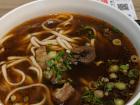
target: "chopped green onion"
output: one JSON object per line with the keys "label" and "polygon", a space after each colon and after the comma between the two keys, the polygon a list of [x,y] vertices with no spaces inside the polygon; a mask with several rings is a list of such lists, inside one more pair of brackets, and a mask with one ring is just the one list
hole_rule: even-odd
{"label": "chopped green onion", "polygon": [[108,82],[110,83],[107,83],[106,87],[105,87],[107,91],[112,91],[112,90],[114,87],[114,83],[112,82]]}
{"label": "chopped green onion", "polygon": [[113,45],[117,46],[121,46],[122,44],[121,40],[119,39],[115,39],[112,41]]}
{"label": "chopped green onion", "polygon": [[131,57],[131,61],[135,63],[137,63],[139,61],[139,57],[136,55],[132,55]]}
{"label": "chopped green onion", "polygon": [[109,75],[110,79],[116,79],[118,76],[114,73],[112,73]]}
{"label": "chopped green onion", "polygon": [[103,103],[102,99],[97,97],[94,95],[94,91],[93,90],[85,89],[83,94],[81,98],[83,104],[94,105],[102,105]]}
{"label": "chopped green onion", "polygon": [[[53,54],[53,58],[48,61],[47,62],[47,69],[42,73],[44,73],[44,77],[48,79],[50,79],[52,76],[55,77],[55,80],[52,80],[56,83],[61,80],[62,80],[63,71],[64,72],[68,70],[71,70],[71,63],[72,55],[73,54],[62,51],[59,51],[61,52],[58,52],[58,54],[56,54],[53,52],[52,51],[50,55],[52,56]],[[63,60],[64,55],[66,55],[66,56],[65,60]]]}
{"label": "chopped green onion", "polygon": [[109,72],[117,72],[119,70],[119,66],[117,65],[111,65],[109,68]]}
{"label": "chopped green onion", "polygon": [[49,58],[53,58],[57,55],[56,51],[50,51],[48,54]]}
{"label": "chopped green onion", "polygon": [[125,64],[127,65],[120,65],[120,70],[124,71],[122,70],[128,70],[129,68],[129,64]]}
{"label": "chopped green onion", "polygon": [[135,105],[140,105],[140,99],[134,104]]}
{"label": "chopped green onion", "polygon": [[139,71],[136,69],[131,69],[128,73],[128,77],[131,78],[136,78],[134,79],[138,78],[139,74]]}
{"label": "chopped green onion", "polygon": [[125,105],[125,104],[124,100],[120,99],[114,99],[114,101],[115,105]]}
{"label": "chopped green onion", "polygon": [[121,82],[116,82],[115,85],[116,88],[120,90],[125,90],[127,87],[125,83]]}
{"label": "chopped green onion", "polygon": [[84,35],[85,33],[87,35],[89,39],[95,39],[96,34],[96,30],[91,26],[87,25],[82,25],[81,27],[83,28],[81,29]]}

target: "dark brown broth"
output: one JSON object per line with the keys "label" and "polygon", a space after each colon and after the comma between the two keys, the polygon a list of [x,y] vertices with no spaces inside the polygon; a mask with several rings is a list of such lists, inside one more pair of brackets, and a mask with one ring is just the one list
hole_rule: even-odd
{"label": "dark brown broth", "polygon": [[[117,32],[111,31],[111,35],[106,34],[104,30],[108,29],[112,30],[113,26],[101,20],[91,17],[78,15],[74,15],[74,23],[76,27],[75,26],[75,31],[70,34],[69,36],[73,36],[78,35],[78,37],[83,37],[77,34],[77,30],[79,30],[79,26],[83,24],[93,26],[97,31],[98,36],[96,38],[95,48],[96,50],[96,60],[89,64],[88,65],[84,64],[80,64],[76,66],[74,66],[72,70],[68,72],[67,73],[67,78],[71,78],[74,82],[73,85],[77,92],[75,93],[74,97],[73,97],[67,101],[64,105],[82,105],[82,103],[80,103],[80,95],[82,94],[82,90],[84,87],[83,83],[82,85],[79,79],[83,78],[88,81],[96,81],[98,78],[103,76],[105,77],[109,76],[107,71],[109,66],[108,63],[105,63],[98,67],[95,65],[95,61],[99,61],[101,60],[106,62],[108,61],[106,60],[116,59],[120,61],[114,64],[125,64],[129,63],[130,65],[131,68],[135,67],[134,66],[138,67],[137,63],[136,65],[130,63],[129,62],[131,54],[132,55],[137,55],[136,51],[134,47],[127,37],[122,33],[121,32]],[[4,54],[0,55],[0,61],[5,60],[7,57],[12,55],[16,56],[20,56],[31,55],[27,53],[26,54],[26,49],[29,42],[23,43],[21,41],[27,34],[35,32],[42,31],[41,24],[44,21],[52,17],[53,17],[53,15],[51,16],[46,16],[34,19],[27,22],[17,27],[8,33],[9,34],[14,34],[14,37],[9,40],[5,43],[4,44],[6,51]],[[133,93],[135,90],[137,86],[137,81],[134,86],[126,90],[121,93],[119,93],[119,97],[123,99],[127,102],[130,98],[131,97],[124,94],[127,93]],[[117,38],[121,40],[122,41],[122,45],[121,47],[115,46],[112,44],[112,40],[114,39]],[[117,90],[113,90],[114,95],[112,94],[111,96],[104,98],[107,99],[111,99],[117,96],[113,96],[119,91]],[[122,77],[123,81],[128,81],[128,77]],[[49,84],[49,88],[54,88],[53,86]],[[24,70],[28,69],[21,65],[21,68],[24,67]],[[47,38],[47,34],[43,34],[46,36]],[[46,85],[48,85],[45,81]]]}

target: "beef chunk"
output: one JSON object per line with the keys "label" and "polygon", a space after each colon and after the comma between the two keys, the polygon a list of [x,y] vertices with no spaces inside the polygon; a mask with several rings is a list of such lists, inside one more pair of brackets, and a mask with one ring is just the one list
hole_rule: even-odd
{"label": "beef chunk", "polygon": [[62,103],[63,103],[69,99],[74,93],[75,90],[74,89],[69,83],[65,83],[63,87],[58,89],[54,92],[54,98],[55,98],[57,102]]}

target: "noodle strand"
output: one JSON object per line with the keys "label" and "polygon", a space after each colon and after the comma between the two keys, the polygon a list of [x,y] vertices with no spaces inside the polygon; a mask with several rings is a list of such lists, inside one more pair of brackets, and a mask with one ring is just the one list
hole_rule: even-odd
{"label": "noodle strand", "polygon": [[15,71],[13,72],[16,72],[22,76],[22,78],[20,82],[14,83],[10,82],[8,78],[6,65],[5,63],[2,67],[2,73],[4,77],[4,78],[8,84],[12,86],[16,86],[20,85],[24,82],[25,78],[25,74],[20,70],[15,68],[11,68]]}
{"label": "noodle strand", "polygon": [[30,58],[34,66],[38,68],[39,72],[39,77],[40,83],[42,80],[42,76],[43,78],[42,71],[42,70],[38,63],[36,61],[34,57],[32,55]]}
{"label": "noodle strand", "polygon": [[[37,104],[31,104],[31,105],[41,105],[44,104],[45,102],[44,100],[46,100],[47,99],[48,105],[53,105],[52,101],[51,101],[51,95],[50,94],[49,88],[46,86],[44,84],[38,83],[37,84],[32,84],[33,85],[23,86],[23,87],[20,87],[13,90],[7,95],[5,99],[5,104],[7,105],[8,102],[10,98],[15,92],[18,92],[18,91],[25,90],[25,89],[28,89],[33,87],[41,87],[44,88],[46,92],[47,98],[44,99],[43,97],[43,100],[41,102]],[[41,103],[41,104],[40,104]]]}

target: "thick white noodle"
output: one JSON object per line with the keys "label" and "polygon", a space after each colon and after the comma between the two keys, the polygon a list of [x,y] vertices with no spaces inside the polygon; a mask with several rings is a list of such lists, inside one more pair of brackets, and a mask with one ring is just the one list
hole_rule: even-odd
{"label": "thick white noodle", "polygon": [[40,44],[45,46],[46,45],[58,45],[57,41],[56,40],[55,38],[54,40],[42,41],[40,41]]}
{"label": "thick white noodle", "polygon": [[31,38],[31,34],[29,34],[23,38],[22,41],[26,41],[30,39]]}
{"label": "thick white noodle", "polygon": [[11,60],[16,60],[25,58],[25,56],[10,56],[6,59]]}
{"label": "thick white noodle", "polygon": [[31,33],[27,35],[25,35],[27,36],[23,38],[22,41],[24,41],[28,40],[33,36],[37,36],[48,32],[46,31],[41,31],[39,32]]}
{"label": "thick white noodle", "polygon": [[40,47],[40,46],[36,41],[35,37],[32,37],[30,40],[31,44],[36,47]]}
{"label": "thick white noodle", "polygon": [[25,58],[16,60],[15,61],[8,64],[7,63],[7,68],[11,67],[22,62],[26,61],[30,62],[28,58]]}
{"label": "thick white noodle", "polygon": [[12,37],[13,37],[13,34],[9,34],[11,35],[7,35],[0,39],[0,45],[1,45],[7,40]]}
{"label": "thick white noodle", "polygon": [[34,42],[35,40],[36,42],[40,47],[40,45],[43,46],[50,45],[48,44],[54,45],[58,45],[57,41],[56,40],[56,39],[51,40],[41,41],[35,37],[32,38],[34,38]]}
{"label": "thick white noodle", "polygon": [[58,37],[56,39],[60,46],[64,48],[65,49],[69,49],[64,43],[61,39],[62,38]]}
{"label": "thick white noodle", "polygon": [[25,80],[25,75],[21,70],[14,68],[12,68],[14,72],[16,72],[22,76],[22,77],[21,81],[20,81],[16,83],[10,82],[10,80],[8,78],[7,72],[8,68],[7,70],[6,65],[5,63],[3,66],[2,64],[2,73],[5,80],[9,85],[13,86],[17,86],[22,84]]}
{"label": "thick white noodle", "polygon": [[31,56],[30,58],[34,66],[38,68],[39,72],[39,80],[42,81],[42,70],[40,66],[36,61],[34,57],[35,56]]}
{"label": "thick white noodle", "polygon": [[34,57],[35,55],[35,51],[36,47],[31,47],[31,52],[33,55]]}
{"label": "thick white noodle", "polygon": [[48,37],[42,40],[42,41],[46,41],[54,39],[56,36],[54,35],[52,35]]}
{"label": "thick white noodle", "polygon": [[81,40],[83,38],[78,37],[74,37],[71,39],[76,40]]}
{"label": "thick white noodle", "polygon": [[1,101],[0,99],[0,105],[4,105]]}
{"label": "thick white noodle", "polygon": [[[62,23],[60,23],[58,27],[61,26],[59,27],[64,26],[65,28],[66,25],[71,24],[72,19],[73,21],[73,16],[71,15],[69,15],[70,18]],[[60,27],[61,32],[60,30],[59,33],[60,31],[60,33],[65,35],[69,33],[74,29],[72,28],[71,28],[67,30],[66,31],[62,29],[62,31],[61,29]]]}
{"label": "thick white noodle", "polygon": [[59,33],[55,31],[54,31],[51,29],[45,26],[45,25],[47,21],[46,20],[43,24],[42,22],[42,26],[44,30],[46,30],[54,35],[57,35],[55,36],[60,37],[70,42],[74,42],[75,41],[70,38]]}
{"label": "thick white noodle", "polygon": [[71,47],[70,43],[63,39],[61,39],[62,41],[70,51],[72,49],[72,45]]}
{"label": "thick white noodle", "polygon": [[1,48],[0,49],[0,54],[4,52],[5,50],[5,48],[3,47]]}
{"label": "thick white noodle", "polygon": [[73,16],[69,14],[65,14],[68,15],[69,15],[70,18],[63,22],[58,25],[64,25],[68,23],[71,23],[69,22],[73,20]]}
{"label": "thick white noodle", "polygon": [[[32,46],[34,46],[31,43],[28,44],[26,52],[29,52]],[[31,41],[30,41],[31,42]]]}
{"label": "thick white noodle", "polygon": [[[48,97],[46,98],[46,99],[43,98],[43,100],[41,100],[38,104],[30,104],[30,105],[43,105],[44,104],[43,102],[45,102],[47,98],[48,98],[47,102],[48,102],[48,105],[53,105],[53,103],[51,102],[51,100],[48,100],[52,98],[50,97],[50,91],[49,91],[48,87],[45,86],[44,84],[38,83],[36,84],[27,85],[27,86],[19,87],[13,90],[6,96],[6,98],[5,98],[5,104],[7,104],[10,98],[15,92],[18,92],[18,91],[25,90],[25,89],[28,89],[33,87],[41,87],[44,88]],[[44,100],[45,100],[45,101]],[[40,103],[41,103],[41,104]]]}
{"label": "thick white noodle", "polygon": [[5,61],[1,61],[0,64],[0,66],[6,63]]}
{"label": "thick white noodle", "polygon": [[95,39],[91,39],[91,43],[90,41],[92,47],[93,46],[95,45]]}
{"label": "thick white noodle", "polygon": [[29,70],[35,71],[37,74],[37,76],[40,83],[41,81],[39,69],[33,66],[31,66],[30,65]]}
{"label": "thick white noodle", "polygon": [[95,37],[97,34],[97,33],[94,27],[92,27],[92,29],[94,33]]}
{"label": "thick white noodle", "polygon": [[38,40],[35,36],[34,40],[35,39],[37,43],[43,46],[50,44],[53,45],[58,45],[57,41],[56,40],[56,39],[43,41]]}
{"label": "thick white noodle", "polygon": [[59,46],[49,46],[49,49],[54,51],[58,51],[63,50],[63,47]]}

